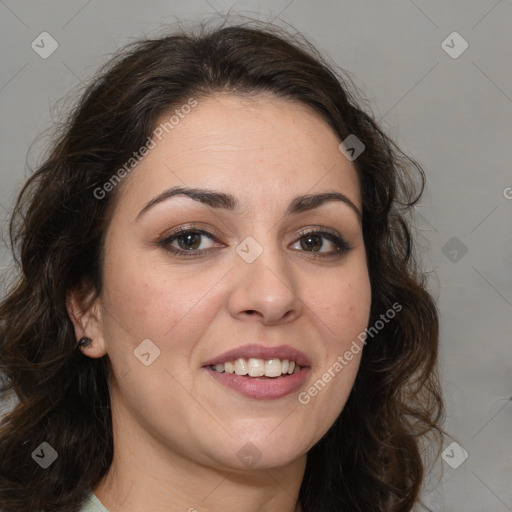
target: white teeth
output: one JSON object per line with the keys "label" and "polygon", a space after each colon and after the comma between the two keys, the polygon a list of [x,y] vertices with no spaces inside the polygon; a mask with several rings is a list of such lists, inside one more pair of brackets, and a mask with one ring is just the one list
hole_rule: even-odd
{"label": "white teeth", "polygon": [[214,365],[211,368],[220,373],[234,373],[243,376],[248,375],[251,377],[268,377],[275,378],[284,375],[290,375],[299,372],[301,367],[296,365],[295,361],[275,359],[266,360],[255,358],[240,358],[234,361],[230,361]]}
{"label": "white teeth", "polygon": [[240,358],[235,361],[235,373],[238,375],[247,375],[248,373],[248,369],[247,364],[245,360],[241,358]]}
{"label": "white teeth", "polygon": [[261,377],[265,375],[265,364],[264,360],[260,359],[250,358],[248,361],[248,372],[249,376],[254,377]]}
{"label": "white teeth", "polygon": [[272,377],[278,377],[282,374],[281,367],[282,369],[281,361],[278,359],[272,359],[265,361],[265,363],[264,372],[265,376]]}

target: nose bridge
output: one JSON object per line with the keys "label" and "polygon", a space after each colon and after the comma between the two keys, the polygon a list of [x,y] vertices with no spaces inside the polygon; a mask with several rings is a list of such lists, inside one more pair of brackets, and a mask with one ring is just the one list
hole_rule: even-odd
{"label": "nose bridge", "polygon": [[267,322],[277,322],[285,317],[289,318],[299,312],[301,302],[298,297],[298,282],[288,261],[285,249],[275,239],[273,232],[258,235],[259,240],[253,237],[246,237],[236,248],[238,260],[234,274],[235,279],[230,298],[230,309],[232,315],[252,314],[257,313]]}

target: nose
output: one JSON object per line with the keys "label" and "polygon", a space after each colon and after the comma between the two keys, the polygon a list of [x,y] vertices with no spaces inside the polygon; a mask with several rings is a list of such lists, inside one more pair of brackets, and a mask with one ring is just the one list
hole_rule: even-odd
{"label": "nose", "polygon": [[265,250],[253,263],[247,263],[240,258],[231,274],[232,282],[228,302],[229,313],[233,318],[246,321],[257,321],[267,325],[274,325],[291,322],[300,315],[304,306],[299,294],[299,282],[284,254],[277,248],[273,250]]}

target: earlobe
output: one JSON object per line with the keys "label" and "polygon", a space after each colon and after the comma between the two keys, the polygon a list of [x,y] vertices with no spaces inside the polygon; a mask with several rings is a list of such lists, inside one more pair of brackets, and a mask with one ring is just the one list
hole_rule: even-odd
{"label": "earlobe", "polygon": [[104,341],[101,317],[101,309],[98,298],[91,302],[85,298],[76,290],[71,290],[67,296],[66,303],[68,314],[73,324],[78,348],[86,355],[93,358],[98,358],[106,355],[106,349]]}

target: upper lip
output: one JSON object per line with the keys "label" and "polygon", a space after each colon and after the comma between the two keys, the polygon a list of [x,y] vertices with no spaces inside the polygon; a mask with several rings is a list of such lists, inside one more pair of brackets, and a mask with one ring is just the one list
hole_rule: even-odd
{"label": "upper lip", "polygon": [[223,363],[233,361],[239,358],[254,358],[267,360],[274,359],[283,359],[293,360],[299,367],[310,367],[311,363],[304,353],[290,346],[284,345],[273,347],[266,346],[258,344],[248,344],[225,352],[216,357],[205,362],[202,366],[212,366]]}

